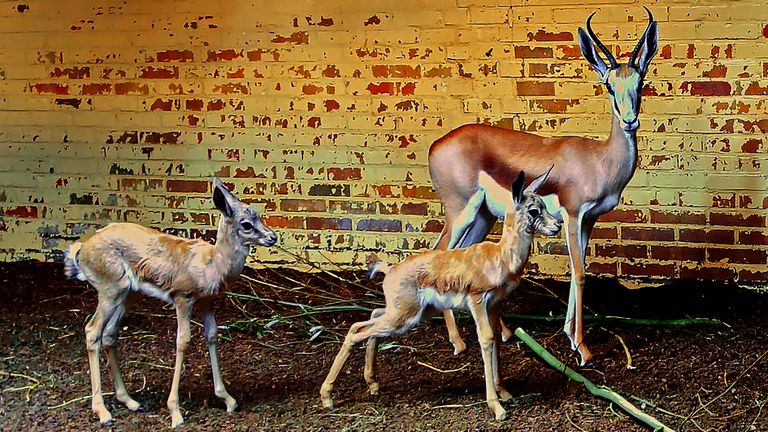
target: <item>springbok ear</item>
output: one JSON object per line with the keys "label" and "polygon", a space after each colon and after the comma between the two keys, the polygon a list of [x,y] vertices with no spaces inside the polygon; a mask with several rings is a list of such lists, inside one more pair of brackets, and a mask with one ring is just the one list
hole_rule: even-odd
{"label": "springbok ear", "polygon": [[658,46],[658,33],[657,24],[654,20],[648,27],[643,36],[644,51],[638,62],[639,70],[642,76],[645,76],[651,61],[657,52]]}
{"label": "springbok ear", "polygon": [[596,71],[601,82],[603,82],[608,71],[608,67],[598,53],[592,40],[584,29],[579,26],[578,31],[579,41],[582,54],[587,61]]}
{"label": "springbok ear", "polygon": [[220,210],[225,217],[232,217],[234,212],[233,211],[231,203],[232,200],[237,201],[237,198],[232,195],[222,181],[216,177],[213,177],[213,201],[217,209]]}
{"label": "springbok ear", "polygon": [[517,178],[513,183],[511,187],[512,198],[514,203],[519,204],[522,200],[524,184],[525,184],[525,175],[524,171],[520,171]]}
{"label": "springbok ear", "polygon": [[554,166],[552,163],[549,168],[542,174],[533,179],[529,185],[525,188],[524,192],[529,193],[536,193],[541,186],[545,183],[548,177]]}

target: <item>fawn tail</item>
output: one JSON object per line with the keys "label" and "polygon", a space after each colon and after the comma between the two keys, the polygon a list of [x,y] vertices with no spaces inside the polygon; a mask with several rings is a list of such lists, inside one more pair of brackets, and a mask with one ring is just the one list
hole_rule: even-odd
{"label": "fawn tail", "polygon": [[64,271],[67,277],[71,279],[75,279],[79,280],[84,281],[86,280],[78,265],[78,256],[83,243],[77,242],[72,244],[69,249],[64,260],[65,268],[64,266]]}

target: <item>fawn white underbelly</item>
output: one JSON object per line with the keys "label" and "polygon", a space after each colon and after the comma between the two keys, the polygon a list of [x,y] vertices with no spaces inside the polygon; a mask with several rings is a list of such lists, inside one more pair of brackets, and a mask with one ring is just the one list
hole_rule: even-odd
{"label": "fawn white underbelly", "polygon": [[145,295],[162,300],[168,303],[173,303],[173,300],[167,291],[164,290],[154,284],[139,279],[131,267],[124,263],[124,271],[129,280],[131,290],[143,293]]}
{"label": "fawn white underbelly", "polygon": [[449,292],[442,293],[431,287],[423,287],[418,290],[417,295],[420,302],[423,306],[431,306],[439,310],[452,309],[461,309],[466,310],[467,306],[468,294]]}

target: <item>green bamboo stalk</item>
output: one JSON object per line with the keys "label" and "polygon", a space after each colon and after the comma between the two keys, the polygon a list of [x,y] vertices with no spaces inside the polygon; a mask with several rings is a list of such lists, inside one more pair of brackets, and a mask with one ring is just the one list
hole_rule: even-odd
{"label": "green bamboo stalk", "polygon": [[608,400],[614,403],[629,414],[638,420],[651,427],[654,431],[673,432],[675,431],[655,418],[645,413],[637,408],[624,398],[607,387],[596,385],[582,375],[567,367],[530,336],[521,328],[515,329],[515,335],[530,348],[549,365],[556,370],[564,374],[571,380],[581,383],[594,395]]}
{"label": "green bamboo stalk", "polygon": [[[677,327],[698,325],[709,326],[723,326],[723,322],[717,319],[707,318],[692,318],[670,319],[651,319],[633,318],[595,314],[582,316],[583,321],[592,323],[599,322],[613,322],[638,325],[659,326],[668,326]],[[514,320],[540,321],[549,322],[561,322],[566,318],[562,315],[556,316],[534,315],[510,313],[501,315],[502,317]]]}

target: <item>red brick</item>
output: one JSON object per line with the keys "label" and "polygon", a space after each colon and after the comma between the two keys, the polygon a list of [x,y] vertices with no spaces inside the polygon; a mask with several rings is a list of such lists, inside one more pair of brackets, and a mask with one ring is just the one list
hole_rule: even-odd
{"label": "red brick", "polygon": [[754,249],[715,248],[707,248],[708,256],[708,261],[712,262],[725,261],[729,263],[750,264],[765,264],[768,254],[766,251]]}
{"label": "red brick", "polygon": [[683,242],[700,243],[730,244],[734,244],[735,238],[734,231],[711,229],[713,230],[697,229],[680,229],[679,236],[679,241]]}
{"label": "red brick", "polygon": [[370,219],[364,219],[357,222],[357,231],[364,231],[387,232],[402,232],[402,222],[398,220]]}
{"label": "red brick", "polygon": [[209,50],[207,53],[207,62],[215,62],[230,61],[242,58],[243,56],[242,49],[241,51],[237,51],[233,49],[227,49],[223,50]]}
{"label": "red brick", "polygon": [[671,261],[694,261],[703,262],[706,256],[704,248],[700,248],[681,246],[663,246],[651,245],[651,258],[660,260]]}
{"label": "red brick", "polygon": [[735,271],[732,269],[721,267],[704,266],[692,267],[681,266],[680,271],[680,278],[685,279],[710,280],[729,281],[735,279]]}
{"label": "red brick", "polygon": [[621,270],[621,275],[638,276],[646,276],[672,278],[675,277],[675,272],[676,268],[674,264],[639,263],[635,264],[627,262],[620,262]]}
{"label": "red brick", "polygon": [[1,214],[4,216],[20,218],[38,218],[38,208],[34,206],[16,206],[18,207],[7,208],[3,210]]}
{"label": "red brick", "polygon": [[152,66],[145,66],[141,71],[138,78],[151,79],[179,79],[179,71],[178,66],[173,66],[156,68]]}
{"label": "red brick", "polygon": [[312,217],[306,217],[306,224],[308,230],[323,230],[327,229],[334,230],[352,230],[352,221],[348,218],[334,218]]}
{"label": "red brick", "polygon": [[168,192],[178,192],[201,193],[207,193],[209,190],[208,186],[210,182],[201,180],[168,180],[166,184],[166,188]]}
{"label": "red brick", "polygon": [[428,203],[403,203],[400,210],[401,214],[408,215],[417,215],[426,216],[428,213]]}
{"label": "red brick", "polygon": [[274,43],[303,44],[309,44],[309,36],[308,32],[301,31],[292,33],[291,35],[287,37],[279,35],[273,38],[272,41]]}
{"label": "red brick", "polygon": [[272,228],[303,229],[304,227],[304,219],[300,217],[291,217],[272,215],[268,215],[263,218],[263,222],[268,226]]}
{"label": "red brick", "polygon": [[768,234],[763,231],[740,231],[738,244],[743,245],[751,245],[764,246],[768,245]]}
{"label": "red brick", "polygon": [[560,255],[564,256],[568,256],[568,249],[565,242],[559,241],[546,241],[538,244],[536,251],[540,254]]}
{"label": "red brick", "polygon": [[768,95],[768,85],[764,86],[766,87],[761,87],[758,82],[751,82],[747,88],[744,93],[746,95]]}
{"label": "red brick", "polygon": [[90,78],[90,67],[71,67],[62,69],[57,67],[52,70],[49,77],[53,78],[57,78],[66,77],[70,79],[77,79]]}
{"label": "red brick", "polygon": [[540,47],[520,46],[514,46],[514,53],[516,58],[553,58],[553,49],[550,47]]}
{"label": "red brick", "polygon": [[329,200],[328,206],[328,212],[331,213],[360,214],[376,214],[376,203],[363,201],[347,201]]}
{"label": "red brick", "polygon": [[634,245],[612,244],[594,244],[595,256],[606,257],[644,258],[647,258],[647,247],[644,245]]}
{"label": "red brick", "polygon": [[194,53],[190,50],[169,50],[165,51],[161,51],[156,53],[156,58],[158,62],[165,62],[178,61],[183,62],[190,61],[194,61]]}
{"label": "red brick", "polygon": [[435,192],[431,187],[427,186],[409,186],[405,185],[407,186],[403,186],[403,197],[408,198],[434,199],[438,198]]}
{"label": "red brick", "polygon": [[690,95],[701,96],[730,96],[732,90],[729,82],[719,81],[684,81],[681,86],[681,90],[685,93],[689,93]]}
{"label": "red brick", "polygon": [[754,214],[746,215],[740,214],[718,213],[710,213],[710,225],[733,226],[758,227],[765,227],[765,216]]}
{"label": "red brick", "polygon": [[347,167],[343,168],[335,167],[327,168],[328,180],[361,180],[362,178],[361,168],[357,168]]}
{"label": "red brick", "polygon": [[30,89],[34,92],[40,94],[48,94],[65,95],[69,94],[69,89],[68,85],[64,84],[52,83],[42,83],[38,84],[30,85]]}
{"label": "red brick", "polygon": [[190,99],[185,101],[185,106],[186,110],[191,111],[202,111],[204,104],[203,100],[199,99]]}
{"label": "red brick", "polygon": [[766,281],[768,281],[768,270],[755,270],[741,269],[738,274],[738,279],[740,282],[751,283],[756,283],[765,284]]}
{"label": "red brick", "polygon": [[234,82],[231,83],[215,85],[212,90],[213,93],[228,94],[249,94],[250,92],[248,87],[246,83]]}
{"label": "red brick", "polygon": [[593,239],[618,239],[618,230],[614,227],[598,227],[593,228],[590,238]]}
{"label": "red brick", "polygon": [[556,33],[552,32],[548,32],[540,28],[535,34],[530,32],[527,34],[528,38],[528,41],[551,42],[554,41],[573,41],[574,37],[572,33],[568,32],[562,32]]}
{"label": "red brick", "polygon": [[635,227],[621,226],[621,233],[622,239],[632,240],[653,241],[673,241],[675,236],[674,230],[670,228],[657,228]]}
{"label": "red brick", "polygon": [[112,84],[108,83],[90,83],[88,84],[83,84],[81,91],[81,95],[98,95],[109,94],[112,89]]}
{"label": "red brick", "polygon": [[593,261],[588,263],[587,267],[587,271],[592,274],[601,275],[605,274],[614,275],[614,276],[618,274],[618,262],[615,261],[611,262],[597,262]]}
{"label": "red brick", "polygon": [[427,221],[422,228],[422,232],[431,232],[438,233],[442,231],[444,227],[444,221],[432,219]]}
{"label": "red brick", "polygon": [[751,138],[746,140],[742,146],[741,151],[745,153],[757,153],[762,145],[762,139]]}
{"label": "red brick", "polygon": [[149,95],[149,88],[147,84],[142,84],[131,82],[125,83],[117,83],[114,85],[115,93],[118,95]]}
{"label": "red brick", "polygon": [[325,201],[321,200],[293,199],[280,199],[280,207],[281,211],[290,212],[325,212],[327,209]]}
{"label": "red brick", "polygon": [[553,96],[555,92],[554,82],[528,81],[516,81],[517,92],[519,96]]}
{"label": "red brick", "polygon": [[647,218],[641,210],[621,210],[615,209],[611,211],[600,216],[599,221],[614,222],[639,223],[643,222],[647,222]]}

